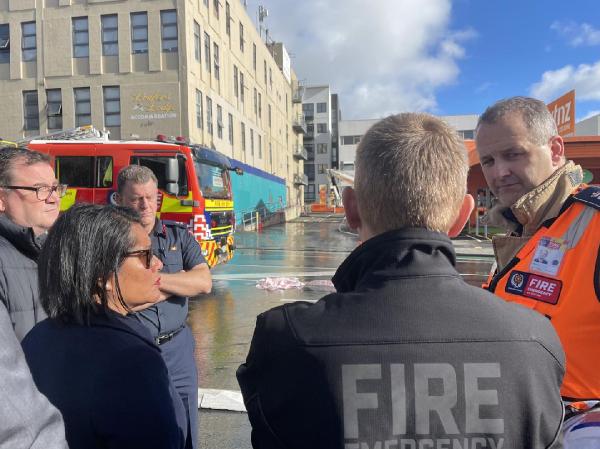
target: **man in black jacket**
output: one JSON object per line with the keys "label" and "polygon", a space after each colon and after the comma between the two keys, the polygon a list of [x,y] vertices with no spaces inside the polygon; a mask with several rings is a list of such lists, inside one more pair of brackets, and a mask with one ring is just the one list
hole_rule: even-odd
{"label": "man in black jacket", "polygon": [[344,190],[343,199],[349,225],[358,230],[362,242],[341,265],[333,279],[337,291],[314,304],[298,303],[278,307],[259,315],[247,361],[236,372],[252,426],[253,448],[423,449],[428,448],[561,448],[559,435],[563,412],[559,390],[564,372],[564,356],[557,337],[547,318],[464,283],[455,267],[456,259],[450,237],[459,233],[473,208],[473,198],[466,194],[467,165],[465,148],[455,131],[439,119],[425,114],[401,114],[381,120],[366,133],[357,149],[355,187]]}
{"label": "man in black jacket", "polygon": [[48,229],[54,224],[59,214],[60,198],[66,191],[66,185],[58,184],[48,155],[20,148],[1,148],[0,153],[0,299],[6,307],[17,337],[21,341],[29,330],[37,323],[47,317],[39,302],[37,270],[37,258]]}

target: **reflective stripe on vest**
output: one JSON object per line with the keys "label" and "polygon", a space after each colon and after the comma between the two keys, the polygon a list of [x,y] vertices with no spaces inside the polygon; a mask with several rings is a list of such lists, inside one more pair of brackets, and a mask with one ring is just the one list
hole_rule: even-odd
{"label": "reflective stripe on vest", "polygon": [[549,318],[557,331],[566,355],[566,373],[561,392],[563,397],[577,400],[600,399],[600,212],[579,202],[574,202],[548,227],[542,227],[519,252],[503,272],[498,274],[491,283],[490,290],[508,301],[516,302],[543,314]]}

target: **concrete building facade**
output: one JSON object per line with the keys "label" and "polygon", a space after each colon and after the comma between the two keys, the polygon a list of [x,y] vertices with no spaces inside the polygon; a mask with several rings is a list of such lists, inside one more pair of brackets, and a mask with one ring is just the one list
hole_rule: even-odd
{"label": "concrete building facade", "polygon": [[600,114],[597,114],[580,121],[575,124],[575,136],[585,136],[600,135]]}
{"label": "concrete building facade", "polygon": [[158,134],[187,137],[192,142],[212,147],[230,157],[286,180],[288,204],[302,205],[304,176],[302,145],[303,128],[293,125],[301,114],[301,101],[298,94],[299,85],[284,46],[280,44],[265,45],[241,1],[232,0],[0,0],[0,96],[4,105],[4,119],[0,123],[0,137],[15,140],[87,124],[110,131],[112,139],[153,138]]}
{"label": "concrete building facade", "polygon": [[341,118],[338,95],[332,94],[328,85],[321,86],[305,86],[302,109],[306,123],[306,133],[304,137],[304,145],[308,158],[304,165],[305,174],[308,178],[304,198],[307,203],[315,202],[318,198],[320,185],[325,187],[328,183],[326,170],[330,168],[337,168],[339,159],[339,122]]}

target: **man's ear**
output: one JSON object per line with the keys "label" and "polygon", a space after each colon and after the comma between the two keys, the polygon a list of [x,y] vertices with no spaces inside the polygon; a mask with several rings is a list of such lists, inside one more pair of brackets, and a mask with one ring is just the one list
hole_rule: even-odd
{"label": "man's ear", "polygon": [[122,198],[118,191],[116,191],[114,195],[114,199],[117,205],[121,205],[121,202]]}
{"label": "man's ear", "polygon": [[351,229],[358,229],[362,226],[362,222],[359,214],[356,193],[352,187],[345,187],[342,192],[342,200],[345,212],[346,218],[348,224]]}
{"label": "man's ear", "polygon": [[0,189],[0,212],[5,212],[6,208],[6,196],[7,192],[4,190]]}
{"label": "man's ear", "polygon": [[564,142],[562,136],[557,135],[550,138],[549,143],[553,165],[556,167],[559,167],[563,165],[565,160],[565,147]]}
{"label": "man's ear", "polygon": [[458,215],[453,224],[448,232],[449,237],[454,237],[458,236],[464,227],[466,223],[470,216],[475,204],[474,199],[471,194],[466,194],[462,202]]}

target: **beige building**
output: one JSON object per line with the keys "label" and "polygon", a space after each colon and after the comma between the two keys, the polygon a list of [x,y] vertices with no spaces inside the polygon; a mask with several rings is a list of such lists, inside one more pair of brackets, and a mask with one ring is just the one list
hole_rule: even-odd
{"label": "beige building", "polygon": [[305,129],[301,115],[301,91],[284,46],[280,44],[264,44],[242,2],[233,0],[0,0],[0,97],[3,103],[3,118],[0,122],[0,137],[15,140],[87,124],[111,131],[111,139],[152,138],[159,134],[188,137],[191,142],[212,147],[226,155],[285,179],[289,205],[299,205],[303,202],[304,168],[303,134]]}

